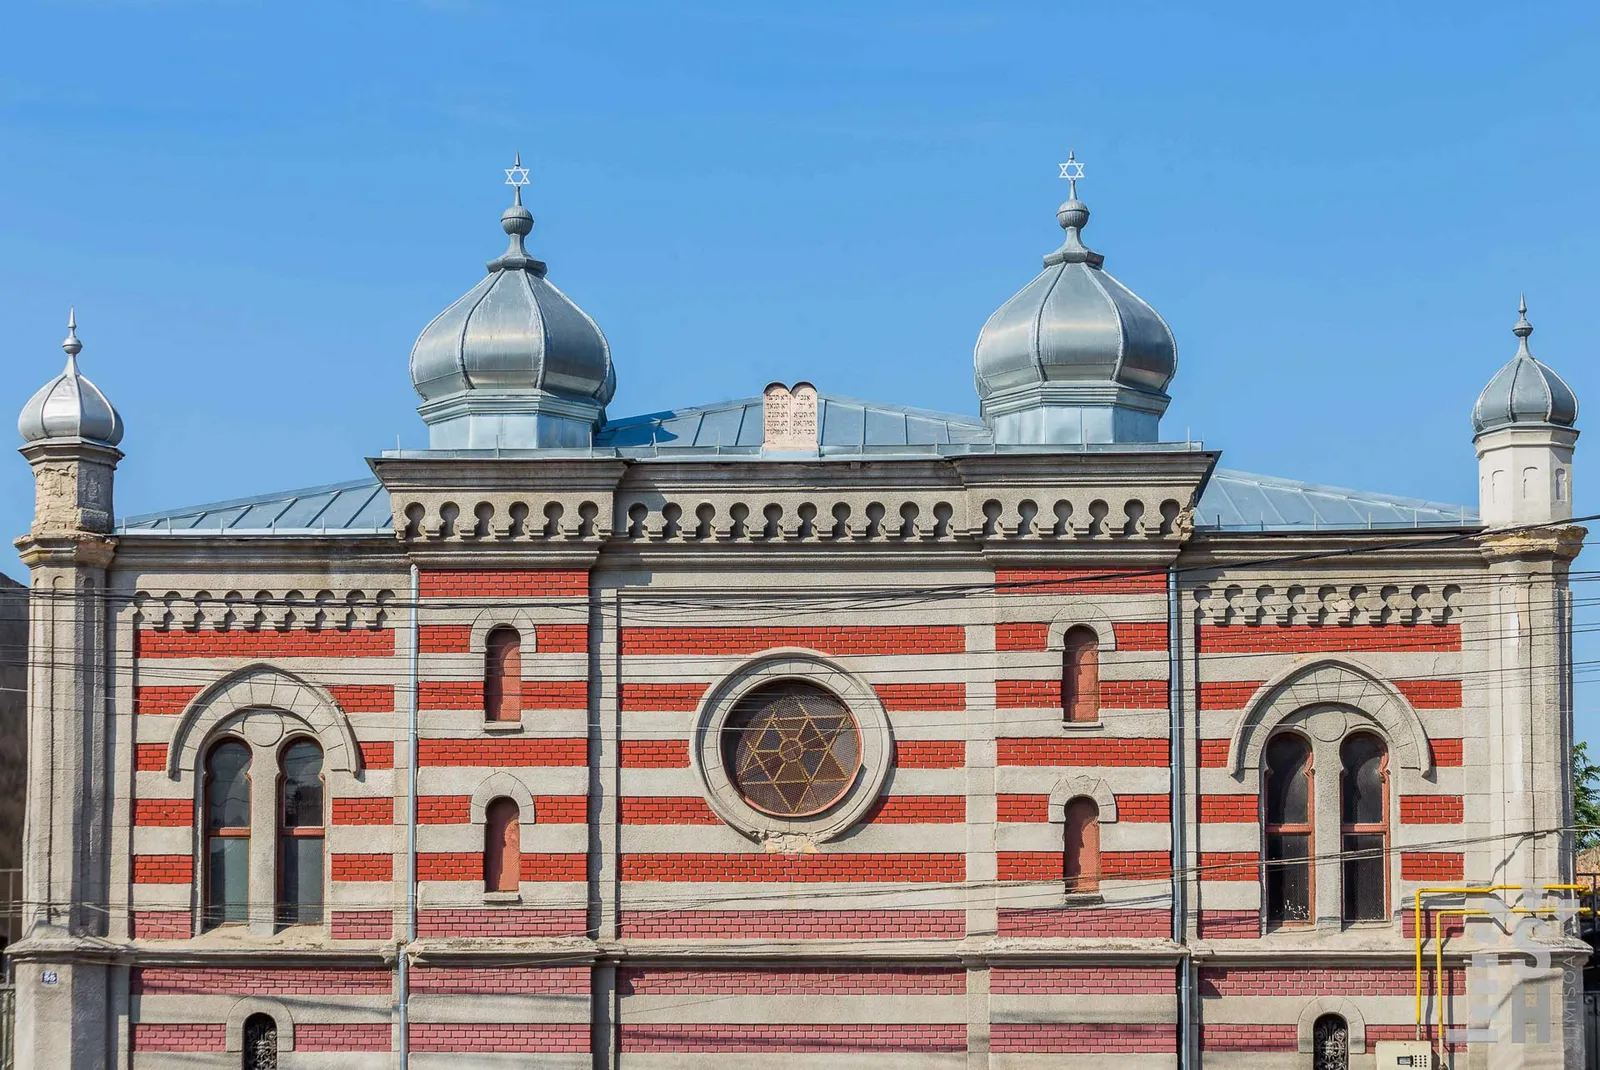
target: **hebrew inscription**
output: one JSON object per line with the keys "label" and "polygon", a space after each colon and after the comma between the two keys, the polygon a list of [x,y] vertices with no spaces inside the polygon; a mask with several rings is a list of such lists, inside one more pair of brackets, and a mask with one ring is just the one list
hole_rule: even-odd
{"label": "hebrew inscription", "polygon": [[818,447],[818,392],[810,383],[799,382],[792,389],[779,382],[768,385],[763,392],[764,451],[815,451]]}

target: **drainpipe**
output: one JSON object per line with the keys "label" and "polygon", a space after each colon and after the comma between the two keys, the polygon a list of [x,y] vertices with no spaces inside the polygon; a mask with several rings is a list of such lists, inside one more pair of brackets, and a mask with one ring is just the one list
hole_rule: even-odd
{"label": "drainpipe", "polygon": [[420,630],[419,624],[420,578],[418,567],[414,562],[411,566],[410,644],[409,661],[408,792],[406,896],[407,908],[406,940],[398,955],[399,1051],[398,1070],[407,1070],[409,1063],[409,946],[417,940],[417,775]]}
{"label": "drainpipe", "polygon": [[1171,799],[1172,940],[1179,946],[1180,956],[1177,968],[1178,1025],[1177,1070],[1186,1070],[1192,1063],[1192,966],[1187,945],[1187,906],[1185,790],[1182,710],[1184,693],[1181,680],[1180,629],[1181,620],[1177,568],[1173,565],[1168,568],[1167,584],[1170,741],[1169,747]]}

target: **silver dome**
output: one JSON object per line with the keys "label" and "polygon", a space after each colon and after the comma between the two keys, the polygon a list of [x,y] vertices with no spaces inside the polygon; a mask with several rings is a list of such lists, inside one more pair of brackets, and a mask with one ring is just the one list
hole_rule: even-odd
{"label": "silver dome", "polygon": [[22,438],[29,443],[50,439],[85,439],[116,447],[123,437],[124,426],[120,415],[105,395],[78,370],[77,357],[83,346],[75,334],[75,312],[69,312],[69,335],[61,344],[67,355],[66,368],[34,394],[24,407],[19,417],[18,428]]}
{"label": "silver dome", "polygon": [[1519,306],[1519,319],[1512,332],[1520,341],[1518,353],[1491,378],[1474,405],[1472,419],[1475,434],[1514,424],[1545,424],[1566,427],[1574,427],[1578,413],[1578,403],[1574,392],[1557,373],[1532,356],[1527,339],[1534,330],[1526,317],[1525,299]]}
{"label": "silver dome", "polygon": [[[533,228],[532,214],[521,204],[520,187],[500,223],[511,240],[505,254],[487,264],[489,275],[427,324],[412,348],[409,371],[436,446],[461,447],[573,445],[583,436],[582,428],[598,423],[616,388],[608,343],[596,322],[546,279],[546,265],[528,254],[523,241]],[[534,431],[554,419],[567,426],[555,442],[549,430]]]}
{"label": "silver dome", "polygon": [[984,325],[974,350],[975,380],[983,411],[1001,440],[1043,442],[1154,440],[1159,419],[1169,400],[1165,392],[1177,369],[1176,343],[1171,329],[1154,309],[1102,268],[1104,258],[1083,245],[1080,235],[1089,218],[1088,207],[1074,196],[1061,205],[1056,217],[1067,235],[1062,246],[1044,258],[1044,270],[997,310]]}

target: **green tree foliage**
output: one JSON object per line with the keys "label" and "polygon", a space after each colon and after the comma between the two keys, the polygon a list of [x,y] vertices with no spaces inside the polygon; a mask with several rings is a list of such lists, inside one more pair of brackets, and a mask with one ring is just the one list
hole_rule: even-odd
{"label": "green tree foliage", "polygon": [[1588,759],[1586,742],[1579,742],[1572,749],[1572,771],[1574,798],[1574,822],[1577,827],[1576,838],[1577,847],[1580,851],[1600,845],[1600,766]]}

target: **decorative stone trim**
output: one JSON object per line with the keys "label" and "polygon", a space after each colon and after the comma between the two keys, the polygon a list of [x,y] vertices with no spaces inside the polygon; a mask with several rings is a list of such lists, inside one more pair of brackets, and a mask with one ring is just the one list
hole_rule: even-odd
{"label": "decorative stone trim", "polygon": [[513,627],[520,635],[520,652],[524,657],[537,651],[537,626],[532,616],[526,610],[503,607],[493,607],[482,610],[472,622],[469,643],[470,652],[482,655],[487,652],[487,638],[490,632],[499,627],[506,626]]}
{"label": "decorative stone trim", "polygon": [[1268,624],[1321,626],[1447,623],[1456,617],[1459,585],[1389,584],[1320,585],[1312,589],[1298,583],[1279,586],[1268,583],[1249,589],[1237,584],[1216,588],[1202,585],[1193,591],[1198,618],[1204,624],[1255,626]]}
{"label": "decorative stone trim", "polygon": [[1348,1029],[1349,1052],[1358,1055],[1366,1053],[1366,1024],[1358,1006],[1351,1000],[1338,996],[1322,996],[1310,1001],[1301,1012],[1297,1024],[1297,1050],[1301,1053],[1314,1053],[1314,1026],[1317,1019],[1326,1014],[1337,1014],[1346,1021]]}
{"label": "decorative stone trim", "polygon": [[177,780],[184,771],[197,769],[200,746],[234,719],[249,720],[243,716],[253,710],[274,710],[298,719],[317,737],[323,749],[325,771],[357,775],[361,769],[361,753],[348,717],[326,689],[271,665],[259,663],[239,669],[198,692],[179,717],[168,748],[166,769],[169,779]]}
{"label": "decorative stone trim", "polygon": [[[691,761],[700,777],[711,809],[733,828],[777,851],[799,851],[839,836],[859,820],[880,795],[892,762],[893,740],[889,717],[871,686],[823,656],[804,650],[774,650],[747,662],[710,689],[700,703],[690,747]],[[741,698],[757,687],[786,679],[804,681],[829,691],[849,708],[857,723],[861,741],[861,763],[855,780],[839,801],[822,814],[811,817],[788,819],[758,811],[745,802],[724,769],[721,742],[723,726]]]}
{"label": "decorative stone trim", "polygon": [[225,1047],[228,1052],[242,1052],[244,1024],[249,1017],[258,1013],[267,1014],[273,1018],[276,1028],[279,1053],[293,1051],[295,1047],[295,1024],[287,1006],[279,1000],[266,997],[245,997],[236,1001],[229,1010],[225,1025]]}
{"label": "decorative stone trim", "polygon": [[1096,606],[1085,604],[1074,606],[1049,625],[1046,648],[1051,651],[1065,651],[1065,634],[1074,627],[1087,627],[1097,636],[1097,647],[1101,653],[1116,651],[1116,636],[1111,618]]}
{"label": "decorative stone trim", "polygon": [[1056,784],[1049,796],[1049,822],[1057,824],[1065,824],[1065,807],[1074,799],[1081,797],[1092,799],[1096,803],[1099,813],[1098,820],[1101,825],[1118,822],[1116,797],[1104,780],[1078,774],[1063,779]]}
{"label": "decorative stone trim", "polygon": [[278,591],[260,590],[248,595],[236,590],[217,595],[205,590],[182,592],[170,590],[160,595],[138,590],[133,597],[134,619],[155,630],[257,631],[382,629],[386,625],[394,592],[385,588],[369,594],[360,588],[339,592],[324,590],[308,593],[295,589]]}
{"label": "decorative stone trim", "polygon": [[492,773],[481,781],[473,793],[470,805],[470,818],[472,825],[483,826],[487,823],[486,807],[496,798],[509,798],[516,803],[519,809],[519,824],[525,828],[535,825],[537,818],[533,793],[517,776],[503,770]]}

